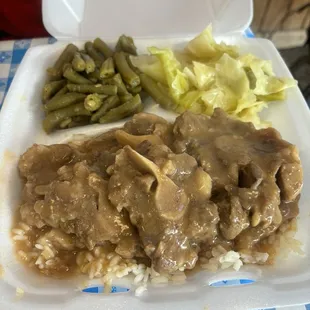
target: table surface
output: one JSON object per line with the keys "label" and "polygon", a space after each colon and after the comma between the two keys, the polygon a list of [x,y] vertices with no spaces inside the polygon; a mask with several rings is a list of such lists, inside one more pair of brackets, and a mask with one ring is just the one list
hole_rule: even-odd
{"label": "table surface", "polygon": [[[15,74],[17,69],[23,58],[28,49],[35,46],[54,43],[57,40],[49,36],[49,38],[27,39],[12,41],[0,41],[0,111],[6,94],[10,86]],[[310,310],[310,304],[305,305],[297,306],[282,307],[277,309],[290,310]],[[269,310],[276,310],[276,308],[269,308]]]}

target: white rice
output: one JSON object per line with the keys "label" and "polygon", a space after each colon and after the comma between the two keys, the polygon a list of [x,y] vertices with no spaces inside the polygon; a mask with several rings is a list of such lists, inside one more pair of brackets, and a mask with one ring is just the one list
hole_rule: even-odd
{"label": "white rice", "polygon": [[[232,268],[237,271],[241,268],[243,264],[265,264],[269,258],[269,254],[264,252],[250,251],[252,252],[244,252],[226,251],[222,246],[216,246],[211,251],[211,253],[206,253],[205,257],[200,257],[200,266],[204,269],[214,272],[221,268],[221,269]],[[262,242],[275,248],[277,253],[276,259],[286,259],[291,252],[294,252],[299,255],[305,255],[301,248],[302,248],[302,243],[294,238],[296,231],[296,220],[292,220],[288,225],[282,225],[278,232],[270,236]]]}
{"label": "white rice", "polygon": [[214,247],[213,248],[211,251],[211,255],[212,253],[213,257],[218,257],[222,255],[227,253],[226,249],[223,246],[219,245]]}
{"label": "white rice", "polygon": [[114,253],[109,253],[107,256],[108,261],[109,260],[113,258],[114,257]]}
{"label": "white rice", "polygon": [[[166,284],[170,282],[178,284],[186,282],[186,276],[184,272],[184,267],[180,267],[178,271],[172,274],[161,274],[143,264],[138,264],[136,260],[123,258],[115,252],[108,252],[104,247],[98,246],[91,251],[83,251],[79,252],[76,258],[76,263],[81,273],[87,274],[90,279],[99,278],[104,284],[106,292],[110,291],[113,279],[125,277],[129,275],[133,275],[133,283],[136,287],[135,292],[136,296],[141,296],[147,289],[148,282],[154,285],[159,285]],[[28,262],[30,266],[34,266],[41,270],[52,268],[56,265],[61,264],[61,258],[57,257],[58,251],[53,246],[49,240],[43,236],[34,242],[27,234],[31,231],[31,227],[24,223],[19,223],[18,227],[12,230],[14,241],[25,241],[25,245],[29,244],[29,252],[21,250],[17,252],[18,256],[23,260]],[[243,264],[265,264],[270,256],[266,253],[260,252],[245,252],[239,253],[232,250],[228,251],[223,247],[218,245],[206,252],[199,259],[199,263],[202,268],[211,271],[216,271],[220,268],[221,269],[231,268],[237,271],[241,268]],[[284,253],[292,250],[299,254],[303,254],[300,242],[294,239],[294,233],[289,226],[283,228],[280,233],[271,235],[265,242],[277,248],[285,248]]]}
{"label": "white rice", "polygon": [[16,235],[11,238],[15,241],[22,241],[27,240],[27,237],[24,235]]}
{"label": "white rice", "polygon": [[40,265],[43,264],[44,260],[45,259],[41,256],[39,256],[35,263],[36,265]]}
{"label": "white rice", "polygon": [[[89,278],[101,278],[106,287],[110,286],[114,278],[122,278],[131,274],[134,275],[133,284],[137,286],[136,291],[136,295],[139,296],[147,290],[147,285],[149,282],[155,285],[158,284],[165,284],[171,281],[177,283],[181,283],[185,281],[186,277],[185,272],[179,271],[172,275],[168,276],[159,274],[152,268],[147,267],[143,264],[139,264],[133,259],[125,259],[115,253],[109,253],[107,254],[97,248],[96,247],[93,251],[89,252],[84,251],[79,253],[76,260],[81,272],[88,274]],[[89,262],[89,257],[93,257],[93,261]]]}
{"label": "white rice", "polygon": [[21,228],[22,229],[26,232],[32,229],[31,228],[31,227],[25,223],[21,222],[20,221],[19,225]]}
{"label": "white rice", "polygon": [[160,276],[160,273],[157,272],[153,269],[155,268],[151,268],[150,274],[151,278],[154,278]]}
{"label": "white rice", "polygon": [[169,279],[167,277],[163,276],[158,276],[151,279],[151,281],[152,284],[164,284],[169,282]]}
{"label": "white rice", "polygon": [[253,252],[249,253],[240,253],[233,251],[229,251],[225,250],[222,246],[215,246],[211,251],[211,258],[203,257],[200,258],[200,266],[204,269],[213,272],[217,271],[219,268],[222,269],[232,268],[236,271],[240,270],[244,263],[251,263],[255,264],[264,263],[268,260],[268,253]]}
{"label": "white rice", "polygon": [[150,268],[147,268],[144,274],[143,282],[146,283],[147,283],[148,280],[150,275]]}
{"label": "white rice", "polygon": [[267,253],[255,252],[250,253],[252,254],[241,253],[240,255],[243,262],[249,264],[263,264],[268,260],[269,254]]}
{"label": "white rice", "polygon": [[27,253],[28,255],[29,256],[27,257],[36,258],[40,255],[39,254],[38,252],[31,252]]}
{"label": "white rice", "polygon": [[94,259],[94,258],[91,253],[86,253],[86,258],[88,261],[89,262],[93,261]]}
{"label": "white rice", "polygon": [[231,267],[235,270],[238,271],[241,267],[243,264],[240,258],[240,254],[237,252],[233,251],[229,251],[225,254],[221,254],[219,257],[219,261],[221,269],[226,269]]}
{"label": "white rice", "polygon": [[103,254],[100,247],[96,247],[93,251],[93,252],[95,256],[95,257],[99,258],[98,257]]}
{"label": "white rice", "polygon": [[55,260],[54,259],[50,259],[48,260],[44,263],[48,266],[54,265],[55,264]]}
{"label": "white rice", "polygon": [[25,233],[25,231],[24,230],[15,228],[16,229],[12,229],[12,233],[16,235],[24,235]]}
{"label": "white rice", "polygon": [[146,285],[142,285],[138,287],[135,291],[135,296],[139,297],[140,296],[147,290],[147,286]]}
{"label": "white rice", "polygon": [[16,253],[18,253],[19,257],[23,260],[27,261],[28,259],[28,255],[22,250],[20,250]]}
{"label": "white rice", "polygon": [[24,296],[24,290],[22,288],[18,287],[16,289],[16,296],[19,300],[20,299]]}
{"label": "white rice", "polygon": [[44,249],[43,245],[39,244],[35,244],[35,248],[40,249],[38,250],[43,250]]}
{"label": "white rice", "polygon": [[133,283],[137,285],[138,284],[143,280],[144,276],[144,275],[145,274],[141,273],[136,276],[135,277]]}
{"label": "white rice", "polygon": [[41,254],[46,260],[50,259],[56,256],[55,255],[55,254],[53,250],[50,246],[44,246],[44,249]]}
{"label": "white rice", "polygon": [[128,275],[131,270],[129,269],[131,268],[125,268],[121,270],[118,270],[116,273],[116,277],[118,278],[122,278]]}
{"label": "white rice", "polygon": [[121,260],[121,257],[117,255],[116,255],[111,259],[110,263],[110,267],[117,265]]}

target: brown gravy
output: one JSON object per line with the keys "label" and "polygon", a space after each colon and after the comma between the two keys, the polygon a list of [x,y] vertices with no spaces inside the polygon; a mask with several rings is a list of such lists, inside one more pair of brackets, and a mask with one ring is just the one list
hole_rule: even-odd
{"label": "brown gravy", "polygon": [[31,268],[47,276],[58,277],[67,277],[84,271],[78,261],[81,256],[91,259],[87,252],[96,257],[98,250],[103,256],[113,252],[128,264],[143,262],[161,274],[169,274],[181,270],[192,270],[200,259],[211,260],[213,249],[219,246],[226,251],[232,250],[249,254],[259,252],[269,253],[269,259],[263,263],[272,263],[277,252],[271,237],[283,232],[298,214],[298,202],[302,184],[302,170],[296,147],[281,139],[279,132],[271,128],[256,131],[252,124],[231,119],[222,111],[216,110],[212,118],[187,112],[178,117],[173,125],[158,116],[142,113],[136,115],[120,130],[114,130],[82,142],[47,146],[34,145],[21,156],[19,163],[19,171],[24,184],[21,204],[17,211],[12,238],[16,244],[17,256]]}

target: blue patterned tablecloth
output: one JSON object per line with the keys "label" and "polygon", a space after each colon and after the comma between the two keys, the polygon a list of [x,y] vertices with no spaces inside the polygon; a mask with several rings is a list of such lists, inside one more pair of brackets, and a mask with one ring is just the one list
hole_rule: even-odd
{"label": "blue patterned tablecloth", "polygon": [[17,69],[23,58],[28,49],[35,46],[46,44],[51,44],[57,41],[53,38],[40,38],[38,39],[30,39],[11,41],[0,41],[0,109],[1,109],[5,96],[10,86],[15,74]]}
{"label": "blue patterned tablecloth", "polygon": [[[38,39],[30,39],[11,41],[0,41],[0,109],[1,109],[5,96],[10,86],[15,74],[17,69],[23,58],[28,49],[35,46],[46,44],[51,44],[57,41],[53,38],[40,38]],[[310,310],[310,304],[306,305],[285,307],[280,309],[287,310]],[[246,36],[250,37],[254,35],[251,33],[250,29]],[[276,310],[276,308],[270,308],[269,310]],[[262,310],[266,310],[268,309],[260,309]]]}

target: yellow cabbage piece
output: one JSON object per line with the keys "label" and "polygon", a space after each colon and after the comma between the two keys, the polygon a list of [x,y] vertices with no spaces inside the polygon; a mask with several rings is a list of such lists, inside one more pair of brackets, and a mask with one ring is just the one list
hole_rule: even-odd
{"label": "yellow cabbage piece", "polygon": [[[174,52],[170,49],[161,49],[154,47],[148,48],[151,55],[134,57],[133,64],[156,81],[159,87],[163,89],[163,93],[169,93],[175,104],[174,110],[180,113],[186,110],[211,115],[218,106],[235,118],[252,123],[257,127],[269,125],[260,121],[259,112],[266,107],[268,101],[283,100],[285,96],[284,89],[297,85],[294,79],[276,77],[272,69],[271,61],[260,59],[252,54],[238,55],[238,47],[215,42],[212,35],[212,29],[209,25],[203,32],[188,43],[184,52]],[[143,60],[142,57],[150,57]]]}
{"label": "yellow cabbage piece", "polygon": [[244,110],[253,108],[254,107],[257,105],[261,104],[262,102],[257,101],[257,99],[253,92],[251,91],[249,91],[243,95],[237,102],[236,109],[231,113],[237,116]]}
{"label": "yellow cabbage piece", "polygon": [[272,68],[272,64],[270,60],[263,60],[256,57],[255,55],[251,54],[244,54],[246,55],[242,55],[237,58],[239,60],[243,67],[251,68],[252,65],[260,67],[263,71],[266,74],[270,76],[274,76],[274,73]]}
{"label": "yellow cabbage piece", "polygon": [[132,56],[131,54],[130,59],[130,60],[134,66],[138,68],[142,73],[144,73],[152,78],[156,81],[166,85],[167,83],[165,72],[162,65],[160,61],[157,57],[149,55]]}
{"label": "yellow cabbage piece", "polygon": [[187,78],[189,82],[190,86],[190,88],[194,88],[193,87],[198,89],[198,84],[195,73],[193,72],[193,68],[192,68],[193,66],[191,65],[191,68],[187,67],[186,66],[183,70],[183,72]]}
{"label": "yellow cabbage piece", "polygon": [[200,100],[203,94],[203,92],[198,90],[192,90],[183,95],[181,99],[180,97],[179,104],[179,106],[183,108],[181,109],[188,110],[189,110],[196,113],[204,113],[205,107],[202,101]]}
{"label": "yellow cabbage piece", "polygon": [[242,66],[249,69],[252,81],[254,85],[254,94],[258,95],[262,95],[266,96],[271,94],[280,92],[285,89],[297,85],[296,81],[290,78],[279,78],[275,76],[273,72],[272,67],[271,61],[263,60],[259,59],[255,56],[251,54],[247,54],[238,58],[238,59]]}
{"label": "yellow cabbage piece", "polygon": [[185,93],[189,90],[189,83],[188,79],[185,74],[181,70],[181,64],[176,58],[172,50],[170,49],[159,49],[154,47],[147,48],[151,54],[158,57],[166,76],[166,80],[169,87],[170,93],[172,97],[176,100],[178,100],[180,96]]}
{"label": "yellow cabbage piece", "polygon": [[238,54],[238,48],[235,46],[227,45],[224,43],[217,44],[212,35],[212,27],[210,24],[203,32],[189,42],[185,49],[189,53],[196,58],[201,59],[206,59],[215,57],[219,57],[223,54],[226,53],[235,58]]}
{"label": "yellow cabbage piece", "polygon": [[234,59],[227,54],[224,54],[220,59],[216,65],[216,84],[220,87],[226,87],[230,89],[236,96],[236,97],[241,98],[244,93],[248,92],[250,88],[249,85],[249,81],[246,74],[239,61]]}
{"label": "yellow cabbage piece", "polygon": [[274,93],[266,95],[257,95],[256,97],[258,101],[280,101],[285,99],[286,97],[286,95],[285,90],[281,90],[281,91]]}
{"label": "yellow cabbage piece", "polygon": [[245,122],[251,122],[257,127],[267,127],[271,125],[270,123],[266,122],[262,122],[258,114],[265,108],[267,107],[267,103],[263,102],[257,102],[257,104],[249,108],[247,108],[243,110],[239,113],[237,114],[237,118],[240,119]]}
{"label": "yellow cabbage piece", "polygon": [[208,89],[215,81],[216,70],[210,66],[207,65],[196,61],[193,61],[193,70],[195,74],[197,83],[197,87],[202,90],[204,89]]}
{"label": "yellow cabbage piece", "polygon": [[229,106],[229,102],[227,102],[227,97],[225,97],[225,92],[221,89],[216,87],[207,91],[206,90],[202,96],[202,99],[205,105],[205,114],[210,115],[212,115],[215,108],[221,108],[226,111],[227,109],[227,103]]}
{"label": "yellow cabbage piece", "polygon": [[193,61],[191,68],[187,67],[184,68],[183,72],[187,77],[190,82],[190,84],[200,90],[204,90],[208,89],[214,84],[215,80],[215,76],[216,72],[214,68],[203,63],[197,62],[198,61]]}

